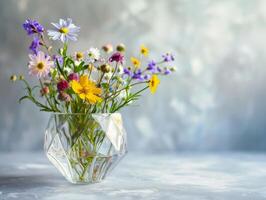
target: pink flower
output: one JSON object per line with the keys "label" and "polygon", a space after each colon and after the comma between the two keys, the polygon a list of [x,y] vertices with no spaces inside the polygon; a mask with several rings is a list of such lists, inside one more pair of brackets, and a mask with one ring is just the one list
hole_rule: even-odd
{"label": "pink flower", "polygon": [[113,62],[114,61],[118,63],[119,62],[122,64],[124,60],[124,57],[121,53],[117,52],[113,54],[109,59],[110,62]]}
{"label": "pink flower", "polygon": [[70,75],[69,73],[68,80],[70,81],[74,80],[78,81],[79,79],[79,75],[76,73],[71,73]]}
{"label": "pink flower", "polygon": [[45,77],[49,74],[50,70],[50,69],[54,64],[53,60],[52,62],[49,55],[45,55],[45,53],[41,51],[38,51],[36,55],[32,54],[29,55],[30,60],[29,63],[28,68],[29,66],[29,73],[30,75],[34,75],[38,77],[39,78]]}
{"label": "pink flower", "polygon": [[57,83],[57,87],[58,91],[63,91],[69,88],[69,85],[67,81],[65,80],[61,80],[61,81]]}

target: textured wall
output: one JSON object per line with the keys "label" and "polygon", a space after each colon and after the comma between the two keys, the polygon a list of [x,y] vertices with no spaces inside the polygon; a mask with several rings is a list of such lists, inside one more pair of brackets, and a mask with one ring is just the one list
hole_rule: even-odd
{"label": "textured wall", "polygon": [[138,103],[139,107],[131,107],[123,111],[125,124],[129,135],[129,145],[131,149],[164,151],[165,150],[266,150],[266,65],[266,1],[260,0],[139,0],[130,1],[116,0],[111,1],[107,0],[90,1],[86,0],[73,1],[69,0],[18,0],[0,0],[0,104],[0,150],[42,150],[43,131],[47,122],[48,114],[41,113],[28,102],[18,106],[16,99],[23,94],[20,86],[9,83],[8,79],[11,73],[26,72],[28,38],[20,26],[27,17],[39,20],[45,27],[50,27],[49,23],[65,17],[71,17],[77,25],[82,27],[78,43],[72,43],[72,50],[79,48],[84,50],[91,46],[99,46],[107,42],[117,43],[122,42],[128,46],[129,53],[135,51],[140,44],[144,43],[152,49],[156,57],[161,52],[170,50],[177,55],[176,64],[179,72],[167,79],[163,79],[158,92],[152,97],[149,93]]}

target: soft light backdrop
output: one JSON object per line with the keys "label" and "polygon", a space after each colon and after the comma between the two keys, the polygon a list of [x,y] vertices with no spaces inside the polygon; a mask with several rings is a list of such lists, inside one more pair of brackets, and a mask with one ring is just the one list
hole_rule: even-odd
{"label": "soft light backdrop", "polygon": [[266,1],[262,0],[138,0],[131,1],[115,0],[99,0],[95,1],[81,0],[77,1],[65,0],[0,0],[0,114],[0,150],[42,150],[43,134],[49,115],[41,112],[30,103],[17,104],[17,98],[23,94],[21,85],[9,83],[9,76],[13,73],[27,73],[27,49],[30,41],[22,29],[21,25],[26,18],[38,19],[46,27],[51,28],[50,22],[55,22],[60,18],[71,17],[77,25],[82,26],[78,42],[70,44],[73,52],[77,49],[85,50],[91,46],[100,46],[108,42],[115,44],[121,42],[127,45],[128,53],[136,52],[140,44],[145,44],[153,51],[152,56],[160,56],[160,52],[172,51],[176,56],[177,73],[169,78],[162,80],[158,92],[153,96],[148,93],[138,104],[140,106],[123,110],[124,122],[128,132],[130,150],[153,151],[208,150],[266,150]]}

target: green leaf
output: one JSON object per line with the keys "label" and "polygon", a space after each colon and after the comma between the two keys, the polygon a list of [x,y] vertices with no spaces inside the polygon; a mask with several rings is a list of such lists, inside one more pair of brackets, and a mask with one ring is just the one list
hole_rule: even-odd
{"label": "green leaf", "polygon": [[107,83],[101,83],[102,88],[107,89],[109,88],[109,84]]}
{"label": "green leaf", "polygon": [[80,72],[80,71],[84,70],[84,66],[83,66],[85,62],[83,61],[77,66],[75,66],[74,71],[76,73]]}

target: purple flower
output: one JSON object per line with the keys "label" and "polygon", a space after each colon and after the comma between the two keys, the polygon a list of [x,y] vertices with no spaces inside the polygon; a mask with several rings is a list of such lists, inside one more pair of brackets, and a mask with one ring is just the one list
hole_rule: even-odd
{"label": "purple flower", "polygon": [[118,63],[119,61],[122,65],[123,64],[124,58],[124,57],[121,53],[117,52],[113,54],[109,59],[110,62],[113,62],[114,61]]}
{"label": "purple flower", "polygon": [[157,67],[157,72],[160,73],[162,72],[162,69],[159,67]]}
{"label": "purple flower", "polygon": [[123,72],[125,73],[123,74],[130,76],[131,78],[132,74],[132,73],[129,69],[125,68],[124,68]]}
{"label": "purple flower", "polygon": [[164,62],[169,62],[174,61],[174,57],[171,53],[167,53],[164,55],[162,55]]}
{"label": "purple flower", "polygon": [[151,76],[148,74],[147,73],[144,77],[145,80],[150,80]]}
{"label": "purple flower", "polygon": [[59,64],[59,65],[63,65],[63,57],[58,55],[53,55],[52,57],[55,62],[57,61]]}
{"label": "purple flower", "polygon": [[28,19],[23,23],[23,27],[29,36],[30,35],[37,33],[43,33],[44,29],[42,25],[40,24],[35,20]]}
{"label": "purple flower", "polygon": [[29,48],[35,55],[37,54],[39,46],[40,46],[40,41],[38,37],[34,37],[32,42]]}
{"label": "purple flower", "polygon": [[61,80],[61,81],[57,83],[57,87],[58,91],[63,91],[69,88],[69,85],[67,81],[65,80]]}
{"label": "purple flower", "polygon": [[71,73],[70,75],[69,73],[68,80],[70,81],[74,80],[78,81],[79,79],[79,75],[76,73]]}
{"label": "purple flower", "polygon": [[152,60],[148,62],[148,65],[147,70],[152,71],[150,72],[154,73],[156,69],[156,62],[153,60]]}
{"label": "purple flower", "polygon": [[171,72],[167,67],[164,71],[164,74],[167,75],[171,73]]}
{"label": "purple flower", "polygon": [[132,77],[133,79],[142,80],[143,80],[142,72],[139,68],[136,72],[135,71]]}

